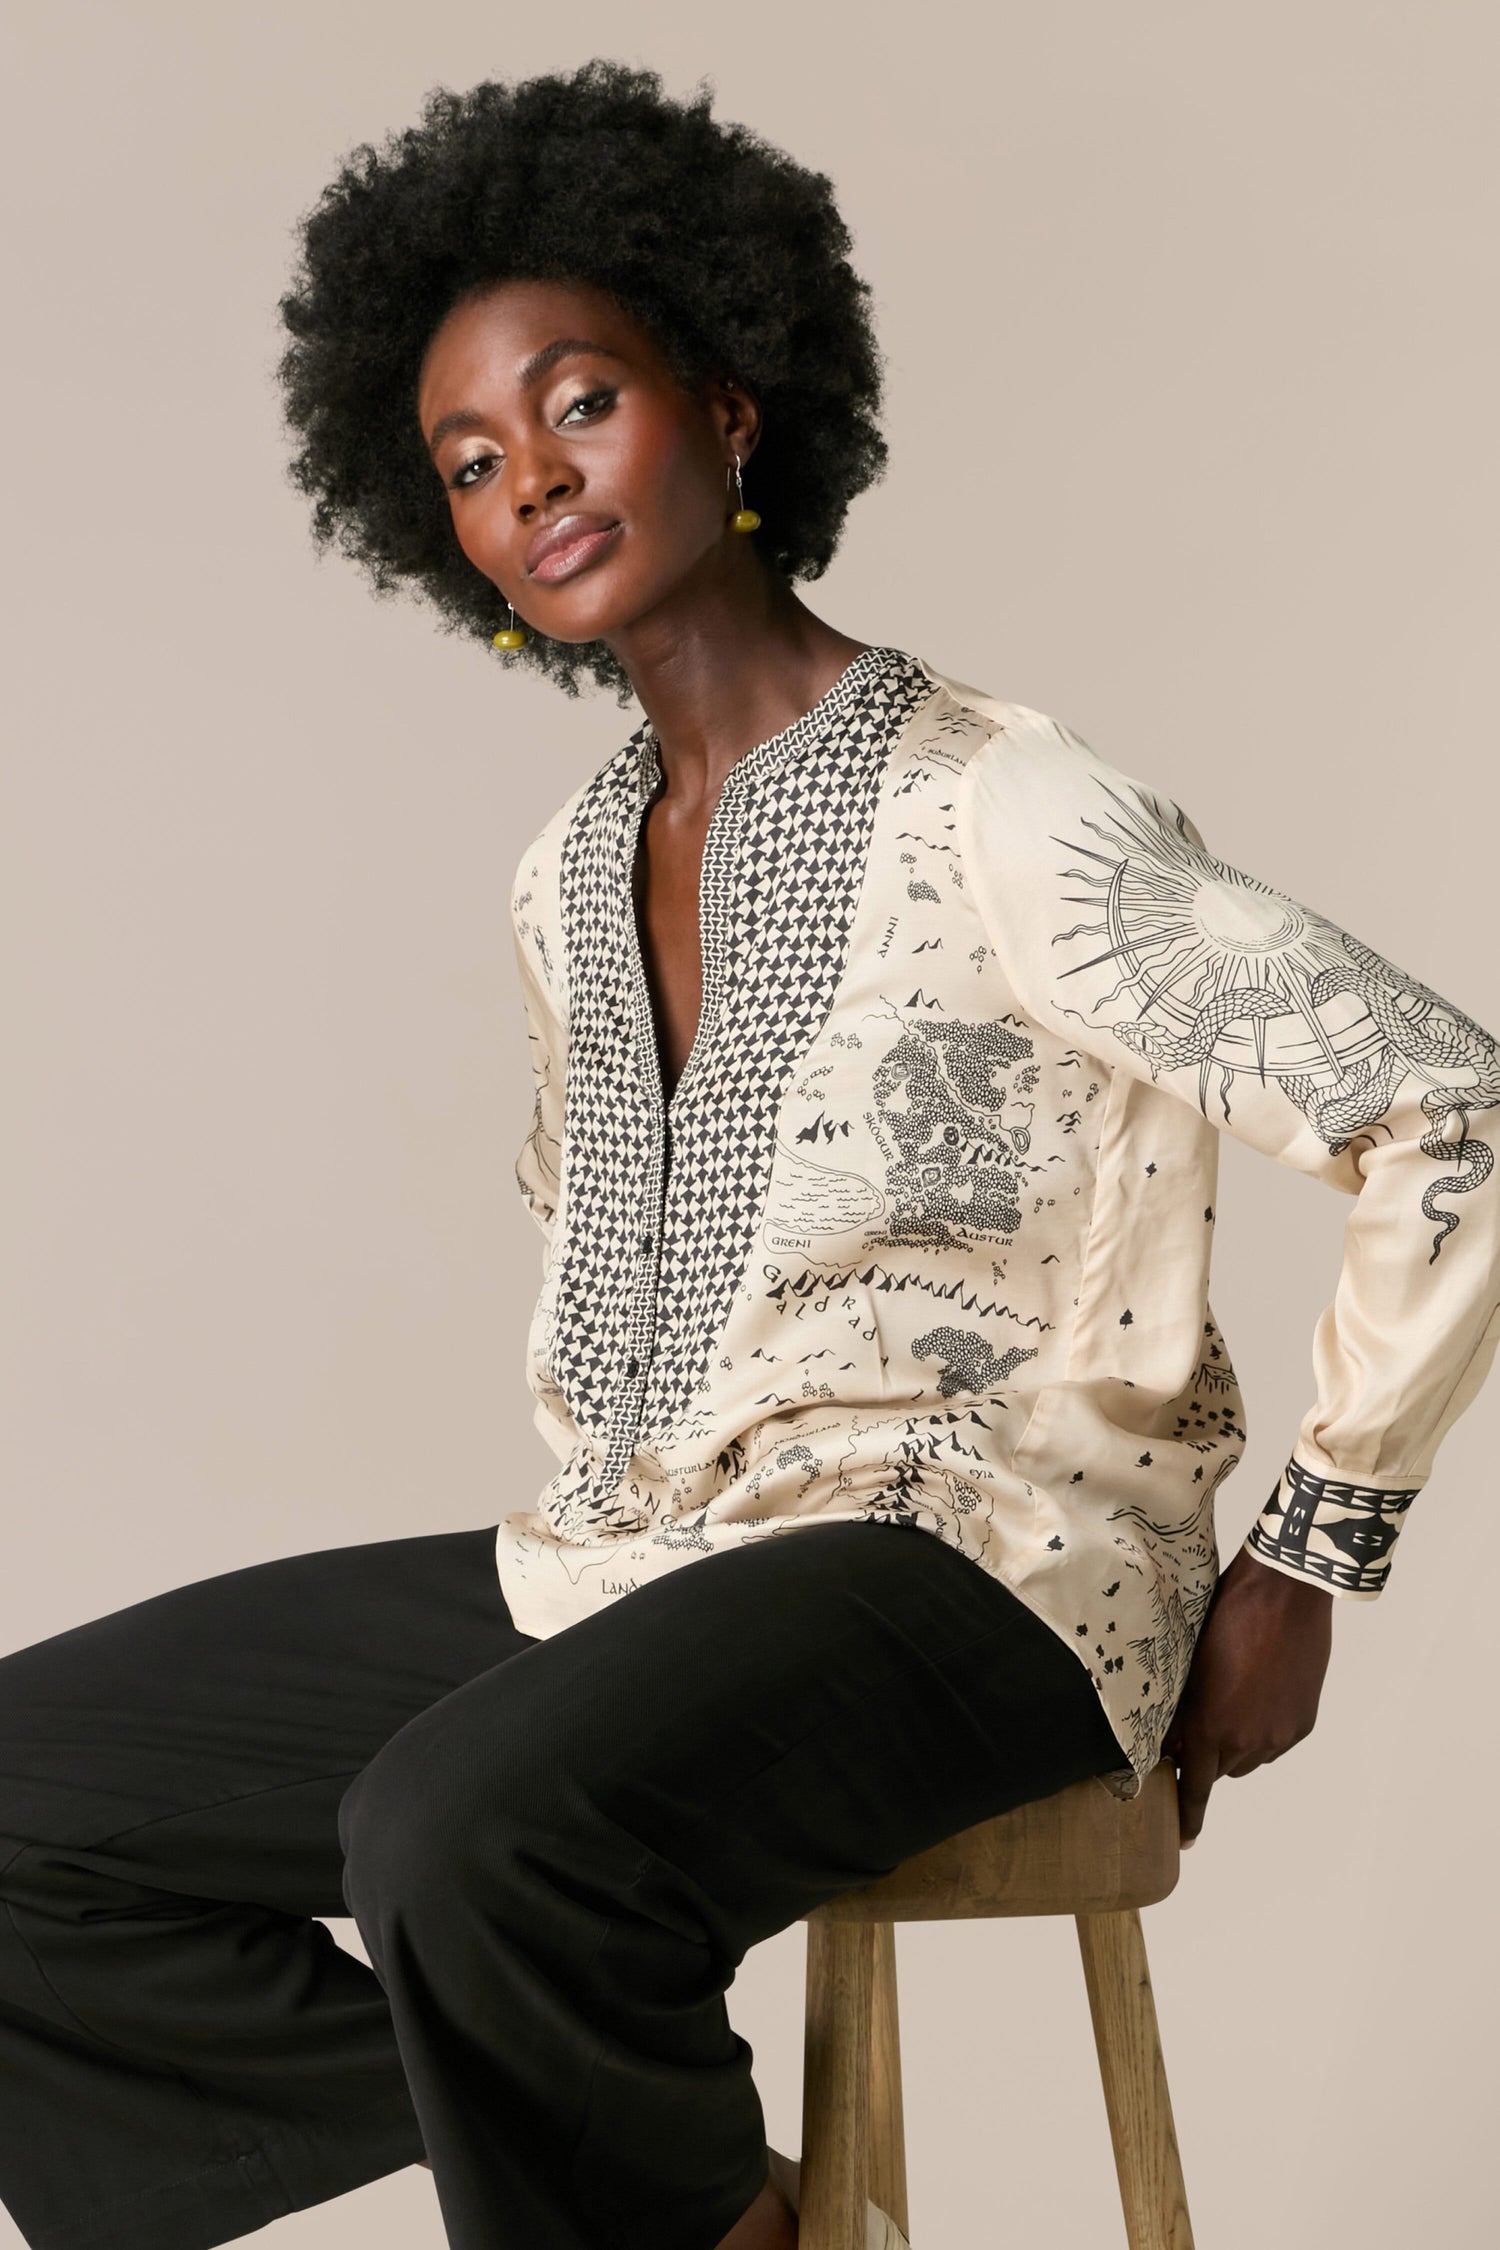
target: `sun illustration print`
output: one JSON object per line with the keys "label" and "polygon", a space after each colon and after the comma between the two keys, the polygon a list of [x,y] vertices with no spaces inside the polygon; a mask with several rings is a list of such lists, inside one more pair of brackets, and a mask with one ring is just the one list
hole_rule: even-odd
{"label": "sun illustration print", "polygon": [[1136,803],[1095,775],[1115,811],[1080,820],[1104,848],[1067,836],[1054,839],[1092,864],[1057,871],[1088,886],[1084,892],[1059,892],[1060,902],[1097,907],[1098,917],[1055,932],[1053,945],[1102,937],[1105,946],[1058,972],[1061,980],[1118,972],[1087,1011],[1063,1010],[1097,1026],[1096,1010],[1123,1001],[1134,1008],[1107,1025],[1114,1039],[1159,1072],[1197,1066],[1199,1105],[1207,1115],[1212,1091],[1228,1123],[1236,1077],[1279,1088],[1335,1155],[1357,1139],[1390,1135],[1389,1110],[1410,1079],[1421,1081],[1422,1151],[1451,1170],[1425,1187],[1420,1209],[1440,1224],[1431,1257],[1458,1222],[1458,1213],[1437,1208],[1436,1197],[1475,1190],[1493,1170],[1493,1150],[1468,1132],[1469,1113],[1500,1104],[1500,1060],[1495,1039],[1463,1011],[1316,912],[1210,854],[1189,833],[1185,814],[1136,786]]}

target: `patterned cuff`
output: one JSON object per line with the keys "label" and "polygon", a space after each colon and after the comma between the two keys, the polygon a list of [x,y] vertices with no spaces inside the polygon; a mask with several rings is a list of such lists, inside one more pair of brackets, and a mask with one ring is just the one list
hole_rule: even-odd
{"label": "patterned cuff", "polygon": [[1410,1503],[1421,1488],[1381,1489],[1357,1482],[1321,1477],[1292,1457],[1244,1543],[1260,1560],[1289,1573],[1315,1579],[1336,1593],[1370,1600],[1383,1591],[1392,1551]]}

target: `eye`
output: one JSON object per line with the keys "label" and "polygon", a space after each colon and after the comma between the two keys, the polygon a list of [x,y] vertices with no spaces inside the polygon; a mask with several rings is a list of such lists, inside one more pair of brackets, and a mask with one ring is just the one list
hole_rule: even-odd
{"label": "eye", "polygon": [[612,402],[616,394],[613,389],[605,387],[580,396],[570,403],[560,421],[565,422],[581,409],[589,410],[584,418],[592,419],[606,406]]}
{"label": "eye", "polygon": [[[448,481],[454,493],[469,493],[494,468],[504,468],[504,452],[474,452],[467,461],[461,461]],[[610,405],[614,405],[614,390],[605,388],[597,391],[584,391],[569,403],[560,417],[562,423],[581,411],[585,421],[592,421]]]}
{"label": "eye", "polygon": [[472,487],[480,479],[467,474],[472,470],[483,471],[500,463],[504,457],[497,455],[471,457],[462,463],[449,481],[451,489],[465,490]]}

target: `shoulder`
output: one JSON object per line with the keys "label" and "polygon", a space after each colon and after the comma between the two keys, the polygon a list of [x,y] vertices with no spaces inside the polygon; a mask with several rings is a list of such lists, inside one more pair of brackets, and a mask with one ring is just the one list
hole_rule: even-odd
{"label": "shoulder", "polygon": [[1208,863],[1197,828],[1173,799],[1100,753],[1081,733],[1053,714],[940,678],[939,683],[960,708],[983,717],[989,731],[975,744],[953,793],[955,835],[967,888],[1018,993],[1032,1009],[1049,989],[1058,939],[1078,924],[1077,909],[1097,893],[1101,910],[1122,881],[1139,891],[1164,881],[1185,883]]}
{"label": "shoulder", "polygon": [[1034,707],[984,691],[923,665],[946,700],[987,723],[970,763],[978,777],[994,783],[1005,769],[1053,770],[1061,780],[1088,767],[1104,763],[1083,738],[1061,720]]}
{"label": "shoulder", "polygon": [[1022,705],[969,685],[943,673],[925,660],[920,660],[924,671],[944,695],[963,710],[973,713],[990,722],[991,731],[1002,731],[1008,726],[1022,726],[1028,721],[1039,720],[1046,724],[1045,716]]}
{"label": "shoulder", "polygon": [[1033,822],[1044,828],[1057,818],[1123,806],[1149,823],[1165,822],[1181,832],[1192,827],[1176,802],[1100,752],[1076,729],[1053,714],[969,686],[923,667],[960,709],[974,713],[987,722],[987,732],[968,761],[962,784],[961,823],[980,822],[980,834],[1003,814],[1013,836]]}
{"label": "shoulder", "polygon": [[514,866],[511,889],[512,909],[524,903],[526,892],[555,887],[564,837],[589,783],[585,783],[573,791],[566,800],[551,813],[523,847]]}
{"label": "shoulder", "polygon": [[931,707],[935,716],[950,714],[970,722],[971,744],[965,762],[966,793],[972,795],[1048,782],[1066,788],[1092,766],[1103,765],[1086,741],[1060,720],[1034,707],[982,690],[943,674],[925,662],[923,667],[939,691]]}
{"label": "shoulder", "polygon": [[519,916],[529,902],[556,901],[559,891],[561,867],[567,838],[581,815],[602,801],[616,797],[623,788],[633,788],[639,765],[639,742],[636,736],[614,751],[580,781],[528,840],[515,863],[511,886],[511,911]]}
{"label": "shoulder", "polygon": [[508,902],[511,930],[523,971],[539,986],[560,1019],[566,1019],[570,1004],[567,952],[564,937],[562,870],[567,839],[585,803],[596,796],[605,778],[617,772],[626,753],[619,750],[570,792],[526,843],[513,867]]}

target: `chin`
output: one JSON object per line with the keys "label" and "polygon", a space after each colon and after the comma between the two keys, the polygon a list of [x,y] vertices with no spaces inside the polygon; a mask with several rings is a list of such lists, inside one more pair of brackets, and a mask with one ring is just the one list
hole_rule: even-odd
{"label": "chin", "polygon": [[593,619],[579,621],[576,617],[543,623],[538,620],[533,628],[548,638],[569,645],[582,645],[603,639],[616,629],[616,622],[611,614],[605,612],[596,623]]}
{"label": "chin", "polygon": [[646,605],[638,599],[623,598],[617,593],[611,598],[601,586],[597,594],[590,588],[588,599],[547,604],[550,615],[542,615],[539,608],[533,620],[537,630],[553,639],[570,644],[581,644],[604,639],[623,629],[641,615]]}
{"label": "chin", "polygon": [[635,605],[603,585],[585,587],[580,579],[578,587],[547,594],[534,605],[528,605],[528,621],[553,641],[601,641],[633,615]]}

